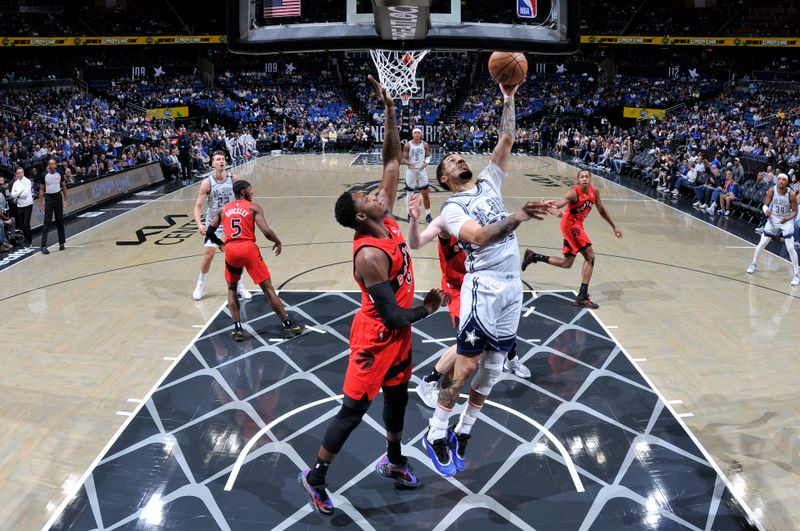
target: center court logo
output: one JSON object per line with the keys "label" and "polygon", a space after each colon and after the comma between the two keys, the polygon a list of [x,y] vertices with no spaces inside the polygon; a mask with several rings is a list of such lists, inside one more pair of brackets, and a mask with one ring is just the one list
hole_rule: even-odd
{"label": "center court logo", "polygon": [[181,243],[194,235],[197,231],[197,224],[192,220],[166,233],[164,232],[173,227],[177,224],[176,218],[186,218],[190,216],[183,214],[179,215],[167,215],[163,218],[167,225],[146,226],[139,229],[135,232],[136,240],[115,241],[117,246],[137,246],[146,242],[150,236],[160,236],[152,242],[156,245],[173,245]]}

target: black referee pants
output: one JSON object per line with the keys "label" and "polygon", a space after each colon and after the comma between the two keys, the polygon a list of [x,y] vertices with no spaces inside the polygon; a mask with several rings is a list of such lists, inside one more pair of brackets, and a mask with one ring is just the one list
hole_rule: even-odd
{"label": "black referee pants", "polygon": [[44,200],[43,234],[42,233],[41,247],[46,247],[50,225],[53,216],[55,216],[55,223],[57,228],[59,245],[64,245],[65,241],[65,236],[63,214],[63,197],[61,192],[50,194],[46,194]]}

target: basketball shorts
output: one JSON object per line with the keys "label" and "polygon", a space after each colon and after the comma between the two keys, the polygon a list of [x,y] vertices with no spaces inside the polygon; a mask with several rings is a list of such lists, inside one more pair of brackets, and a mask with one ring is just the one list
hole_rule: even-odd
{"label": "basketball shorts", "polygon": [[457,338],[457,354],[473,357],[479,355],[485,350],[504,352],[510,352],[515,344],[521,311],[523,294],[519,273],[496,273],[484,271],[466,274],[461,292],[460,325]]}
{"label": "basketball shorts", "polygon": [[[221,225],[216,229],[215,233],[218,238],[223,241],[225,240],[224,230],[222,226]],[[205,248],[206,247],[217,247],[217,245],[211,241],[207,239],[204,243]],[[209,229],[209,225],[207,223],[206,227],[207,231]]]}
{"label": "basketball shorts", "polygon": [[413,169],[410,168],[406,169],[405,184],[407,191],[420,191],[429,187],[429,181],[426,169]]}
{"label": "basketball shorts", "polygon": [[764,234],[774,237],[780,236],[782,234],[785,238],[794,237],[794,220],[790,220],[784,223],[780,223],[780,219],[776,219],[772,215],[767,221],[764,228]]}
{"label": "basketball shorts", "polygon": [[592,243],[585,231],[583,226],[579,224],[575,224],[567,227],[562,227],[563,243],[562,253],[566,256],[575,256],[584,249],[592,245]]}
{"label": "basketball shorts", "polygon": [[249,275],[255,284],[260,284],[270,278],[270,273],[257,246],[253,242],[247,241],[242,242],[225,244],[225,278],[228,283],[238,282],[241,277],[243,269],[247,270]]}
{"label": "basketball shorts", "polygon": [[380,320],[367,317],[359,310],[353,321],[350,334],[350,353],[342,392],[357,401],[366,394],[369,400],[373,400],[383,386],[394,386],[406,383],[410,380],[412,369],[411,351],[412,347],[411,330],[410,326],[395,330],[388,330]]}
{"label": "basketball shorts", "polygon": [[448,311],[451,317],[451,321],[455,329],[457,329],[460,315],[460,306],[461,292],[460,287],[455,287],[443,280],[442,283],[442,290],[450,297],[450,301],[447,303]]}

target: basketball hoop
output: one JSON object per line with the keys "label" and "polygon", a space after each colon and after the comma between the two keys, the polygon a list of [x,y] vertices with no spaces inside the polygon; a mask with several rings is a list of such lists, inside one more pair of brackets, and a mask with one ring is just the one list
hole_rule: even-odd
{"label": "basketball hoop", "polygon": [[415,77],[417,68],[421,60],[428,54],[430,50],[397,51],[372,49],[370,53],[378,71],[379,80],[393,99],[401,98],[403,105],[407,105],[407,100],[419,90]]}

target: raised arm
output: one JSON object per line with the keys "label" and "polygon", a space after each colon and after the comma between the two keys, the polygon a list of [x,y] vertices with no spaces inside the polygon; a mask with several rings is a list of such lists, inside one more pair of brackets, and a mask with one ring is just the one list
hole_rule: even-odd
{"label": "raised arm", "polygon": [[394,101],[383,86],[369,74],[368,78],[384,105],[384,140],[382,152],[383,166],[383,174],[376,198],[384,204],[387,215],[391,215],[396,197],[397,183],[399,179],[399,169],[402,158],[401,144],[396,123],[395,106]]}
{"label": "raised arm", "polygon": [[499,138],[497,144],[492,153],[491,160],[500,167],[504,173],[507,171],[508,161],[515,139],[516,126],[515,113],[515,95],[520,85],[510,86],[504,85],[500,85],[500,89],[503,94],[504,98],[503,108],[499,130]]}
{"label": "raised arm", "polygon": [[616,227],[609,214],[605,208],[601,200],[599,191],[595,189],[595,203],[598,211],[607,223],[611,226],[615,236],[621,239],[623,236],[621,231]]}

